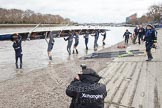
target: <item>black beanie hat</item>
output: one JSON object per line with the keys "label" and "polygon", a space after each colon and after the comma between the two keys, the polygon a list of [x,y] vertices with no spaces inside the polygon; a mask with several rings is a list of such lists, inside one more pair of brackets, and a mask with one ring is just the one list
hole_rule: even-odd
{"label": "black beanie hat", "polygon": [[96,71],[90,68],[87,68],[83,70],[83,74],[88,74],[96,77],[103,78],[99,76]]}

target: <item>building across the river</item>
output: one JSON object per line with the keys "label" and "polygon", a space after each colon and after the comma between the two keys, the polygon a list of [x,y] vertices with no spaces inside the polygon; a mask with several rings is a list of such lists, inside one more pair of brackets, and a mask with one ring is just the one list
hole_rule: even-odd
{"label": "building across the river", "polygon": [[129,24],[130,23],[135,24],[137,20],[137,13],[133,14],[128,17],[126,17],[126,23]]}

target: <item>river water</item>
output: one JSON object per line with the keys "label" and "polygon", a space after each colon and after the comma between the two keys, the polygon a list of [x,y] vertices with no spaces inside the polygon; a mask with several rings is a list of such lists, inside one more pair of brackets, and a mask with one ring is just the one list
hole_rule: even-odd
{"label": "river water", "polygon": [[[23,54],[23,69],[20,71],[27,73],[32,71],[33,70],[42,68],[47,67],[49,66],[49,62],[47,54],[47,44],[45,40],[44,39],[42,40],[35,40],[22,42]],[[65,40],[62,38],[56,38],[55,41],[54,47],[52,51],[53,59],[52,64],[59,64],[65,62],[69,61],[67,60],[72,60],[79,57],[84,56],[93,52],[94,52],[93,48],[94,42],[94,37],[90,36],[88,45],[89,47],[88,53],[87,51],[86,53],[85,47],[84,40],[83,36],[80,36],[79,41],[78,49],[79,53],[78,55],[73,55],[69,56],[66,49],[67,41],[63,41]],[[14,50],[12,46],[12,42],[10,41],[0,41],[0,82],[16,77],[18,73],[20,70],[15,69],[15,54]],[[123,27],[110,27],[108,28],[112,31],[107,31],[107,36],[105,41],[106,43],[105,48],[109,47],[113,45],[122,41],[123,41],[123,34],[127,28],[131,32],[133,32],[133,28]],[[27,30],[31,30],[33,28],[28,28],[30,27],[26,28],[0,28],[0,33],[7,33],[19,31]],[[100,36],[98,41],[99,47],[99,49],[103,49],[102,44],[102,40],[103,36]]]}

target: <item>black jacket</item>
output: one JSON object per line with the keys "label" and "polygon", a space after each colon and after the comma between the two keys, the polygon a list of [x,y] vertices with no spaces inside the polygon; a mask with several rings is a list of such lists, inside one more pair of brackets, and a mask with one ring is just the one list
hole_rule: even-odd
{"label": "black jacket", "polygon": [[155,30],[153,29],[146,29],[146,33],[145,36],[144,41],[149,42],[154,42],[155,39],[156,41]]}
{"label": "black jacket", "polygon": [[138,29],[137,26],[134,30],[135,35],[138,35]]}
{"label": "black jacket", "polygon": [[141,36],[145,35],[145,29],[143,28],[139,28],[138,31],[139,36]]}
{"label": "black jacket", "polygon": [[125,32],[123,36],[124,37],[128,39],[130,34],[133,34],[131,33],[128,31],[129,32]]}
{"label": "black jacket", "polygon": [[100,77],[94,75],[86,74],[80,74],[82,75],[78,75],[80,76],[80,80],[73,79],[75,80],[71,82],[71,84],[67,87],[66,92],[67,95],[72,98],[72,99],[71,103],[70,108],[104,108],[104,98],[105,98],[107,94],[106,90],[106,86],[103,84],[98,83],[98,82],[100,79]]}
{"label": "black jacket", "polygon": [[20,56],[22,53],[22,46],[21,45],[22,41],[22,37],[20,35],[19,38],[16,42],[13,43],[13,47],[15,51],[15,55],[18,56]]}

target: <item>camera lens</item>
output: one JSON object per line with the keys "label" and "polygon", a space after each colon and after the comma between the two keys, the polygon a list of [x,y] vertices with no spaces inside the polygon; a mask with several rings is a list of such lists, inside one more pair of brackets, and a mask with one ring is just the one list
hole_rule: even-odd
{"label": "camera lens", "polygon": [[81,65],[82,69],[86,69],[87,68],[86,64],[81,64],[80,67]]}

